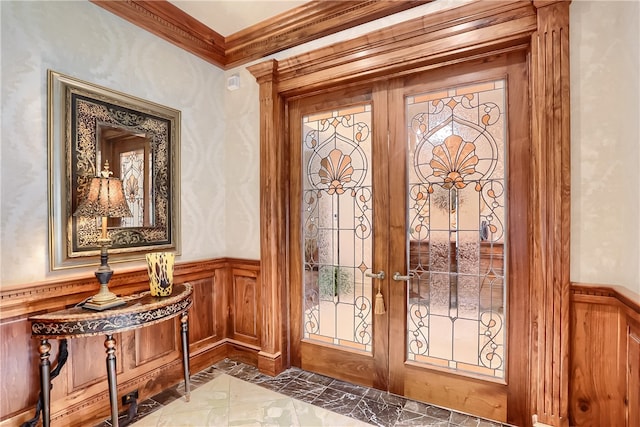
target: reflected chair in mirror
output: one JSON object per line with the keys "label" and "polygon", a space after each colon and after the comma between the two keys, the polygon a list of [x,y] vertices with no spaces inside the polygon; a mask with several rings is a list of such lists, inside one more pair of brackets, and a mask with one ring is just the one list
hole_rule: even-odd
{"label": "reflected chair in mirror", "polygon": [[126,304],[124,300],[109,290],[108,284],[113,272],[108,263],[108,251],[111,241],[107,233],[107,218],[132,217],[131,212],[125,198],[122,181],[118,178],[112,177],[113,172],[109,170],[109,165],[106,161],[103,171],[100,172],[100,176],[92,178],[89,188],[73,215],[84,217],[101,217],[101,235],[97,242],[101,248],[101,263],[95,274],[100,284],[100,291],[81,306],[88,309],[100,311]]}

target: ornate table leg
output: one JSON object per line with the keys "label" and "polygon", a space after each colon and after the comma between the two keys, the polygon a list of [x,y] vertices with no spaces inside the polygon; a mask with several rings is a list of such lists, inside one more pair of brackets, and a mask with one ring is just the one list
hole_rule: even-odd
{"label": "ornate table leg", "polygon": [[188,314],[186,311],[181,314],[181,325],[182,323],[181,333],[183,356],[183,363],[185,383],[185,397],[187,402],[190,401],[190,384],[189,355],[188,332]]}
{"label": "ornate table leg", "polygon": [[107,335],[104,345],[105,346],[107,355],[106,360],[107,375],[111,410],[111,422],[113,427],[118,427],[118,412],[116,366],[115,348],[116,342],[112,335]]}
{"label": "ornate table leg", "polygon": [[51,346],[47,339],[42,339],[39,347],[40,359],[40,374],[42,402],[42,407],[43,427],[50,427],[50,361],[49,361]]}

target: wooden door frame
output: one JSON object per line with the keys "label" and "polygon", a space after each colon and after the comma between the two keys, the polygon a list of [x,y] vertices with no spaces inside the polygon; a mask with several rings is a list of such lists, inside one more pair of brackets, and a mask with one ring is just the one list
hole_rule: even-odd
{"label": "wooden door frame", "polygon": [[270,60],[247,67],[259,84],[260,110],[260,209],[262,324],[258,365],[261,372],[274,375],[289,367],[288,336],[288,297],[289,293],[288,220],[289,215],[287,101],[294,97],[319,91],[329,87],[398,76],[526,48],[530,55],[529,77],[531,114],[530,230],[529,247],[530,259],[529,324],[524,326],[531,338],[520,368],[520,385],[508,394],[508,422],[520,425],[531,425],[533,415],[542,423],[568,427],[568,404],[570,300],[569,263],[570,195],[569,36],[569,1],[551,0],[519,1],[511,0],[500,2],[475,1],[453,9],[438,12],[280,61]]}

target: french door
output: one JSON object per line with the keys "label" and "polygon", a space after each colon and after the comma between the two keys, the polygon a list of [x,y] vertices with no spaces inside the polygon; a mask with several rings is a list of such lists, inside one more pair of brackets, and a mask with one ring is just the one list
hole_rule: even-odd
{"label": "french door", "polygon": [[336,90],[289,101],[290,179],[291,316],[290,320],[292,364],[319,373],[496,420],[508,421],[508,411],[524,404],[527,344],[528,253],[529,103],[526,54],[511,53],[484,60]]}

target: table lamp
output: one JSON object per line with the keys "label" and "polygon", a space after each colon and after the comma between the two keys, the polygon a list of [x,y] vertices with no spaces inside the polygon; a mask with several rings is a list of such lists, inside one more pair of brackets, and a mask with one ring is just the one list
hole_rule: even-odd
{"label": "table lamp", "polygon": [[124,300],[118,297],[108,289],[108,284],[113,272],[108,264],[108,247],[111,241],[107,234],[107,218],[132,216],[125,199],[122,180],[110,176],[114,173],[109,170],[108,160],[104,165],[104,170],[100,172],[100,176],[92,178],[89,189],[77,208],[73,215],[85,217],[101,217],[101,237],[97,240],[101,247],[101,264],[95,274],[100,283],[100,291],[84,303],[84,308],[100,311],[126,304]]}

